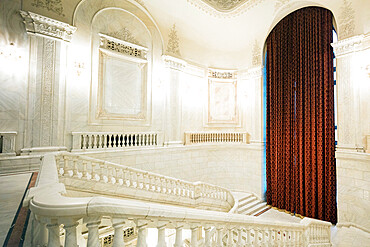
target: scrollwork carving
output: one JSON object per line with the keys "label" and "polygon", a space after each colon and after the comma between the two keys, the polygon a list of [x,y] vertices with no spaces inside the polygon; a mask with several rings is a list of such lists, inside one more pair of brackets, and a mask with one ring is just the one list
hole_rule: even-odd
{"label": "scrollwork carving", "polygon": [[130,30],[125,27],[120,30],[113,32],[109,33],[108,35],[118,39],[120,39],[134,44],[141,45],[139,41],[134,37]]}
{"label": "scrollwork carving", "polygon": [[169,38],[167,47],[166,51],[170,54],[177,55],[177,56],[181,56],[179,45],[179,39],[177,35],[176,25],[174,24],[170,30],[170,32],[168,36]]}
{"label": "scrollwork carving", "polygon": [[34,1],[30,4],[33,6],[38,8],[42,8],[55,13],[61,16],[65,16],[63,12],[64,10],[62,4],[62,0],[32,0]]}
{"label": "scrollwork carving", "polygon": [[355,26],[355,22],[354,20],[355,16],[355,12],[353,8],[352,7],[352,3],[347,1],[348,0],[344,0],[343,5],[341,8],[341,12],[339,20],[339,32],[338,32],[341,39],[344,39],[350,37],[354,35]]}
{"label": "scrollwork carving", "polygon": [[144,59],[146,59],[147,52],[147,48],[142,47],[138,45],[133,44],[129,42],[117,39],[103,34],[99,34],[100,36],[100,47],[108,50],[124,54],[130,56],[139,58]]}

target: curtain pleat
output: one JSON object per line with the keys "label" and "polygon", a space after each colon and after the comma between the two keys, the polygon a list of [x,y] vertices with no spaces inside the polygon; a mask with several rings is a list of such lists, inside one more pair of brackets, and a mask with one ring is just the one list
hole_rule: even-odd
{"label": "curtain pleat", "polygon": [[337,218],[336,209],[336,192],[334,118],[334,89],[333,66],[333,52],[330,44],[332,40],[332,13],[326,9],[315,7],[308,7],[296,11],[281,20],[272,31],[267,39],[266,80],[267,80],[266,159],[267,201],[270,205],[306,216],[329,221],[336,223]]}

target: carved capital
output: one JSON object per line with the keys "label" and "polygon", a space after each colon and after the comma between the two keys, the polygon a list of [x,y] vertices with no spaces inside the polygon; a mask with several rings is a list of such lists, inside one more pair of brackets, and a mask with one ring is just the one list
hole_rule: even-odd
{"label": "carved capital", "polygon": [[348,55],[354,52],[362,50],[368,48],[370,45],[370,33],[369,33],[365,35],[364,34],[351,37],[346,39],[340,40],[338,42],[334,43],[331,44],[337,57]]}
{"label": "carved capital", "polygon": [[168,68],[182,71],[187,65],[186,61],[185,61],[181,59],[166,55],[163,55],[162,58],[165,63],[166,67]]}
{"label": "carved capital", "polygon": [[44,16],[27,11],[20,11],[21,16],[23,17],[27,33],[45,36],[58,39],[69,42],[71,39],[73,34],[76,30],[76,28],[66,23],[55,20]]}
{"label": "carved capital", "polygon": [[222,70],[212,69],[208,69],[208,76],[209,78],[220,79],[236,79],[237,77],[237,71],[235,70]]}

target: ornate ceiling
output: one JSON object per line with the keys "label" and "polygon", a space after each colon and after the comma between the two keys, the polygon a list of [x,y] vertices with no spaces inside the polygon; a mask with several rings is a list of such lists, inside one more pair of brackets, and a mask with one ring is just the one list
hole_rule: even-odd
{"label": "ornate ceiling", "polygon": [[196,6],[204,11],[209,14],[217,16],[224,16],[237,15],[254,6],[260,2],[264,1],[262,0],[186,0],[189,2],[193,5]]}

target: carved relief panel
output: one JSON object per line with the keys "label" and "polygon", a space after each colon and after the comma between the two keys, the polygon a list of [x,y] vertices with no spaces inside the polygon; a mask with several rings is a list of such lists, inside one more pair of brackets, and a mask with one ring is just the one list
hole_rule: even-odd
{"label": "carved relief panel", "polygon": [[237,85],[236,72],[232,71],[220,71],[210,70],[208,78],[208,104],[207,125],[237,125],[239,121],[238,119],[237,96]]}

